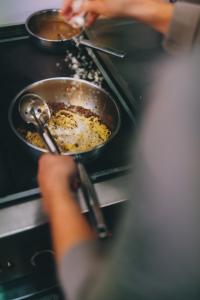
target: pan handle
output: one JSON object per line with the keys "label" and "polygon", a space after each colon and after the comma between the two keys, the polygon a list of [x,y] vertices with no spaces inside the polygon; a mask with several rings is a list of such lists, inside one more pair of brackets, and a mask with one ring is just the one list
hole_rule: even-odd
{"label": "pan handle", "polygon": [[84,166],[81,162],[77,162],[77,165],[81,182],[81,187],[86,204],[88,208],[91,213],[91,220],[97,232],[98,237],[102,239],[105,238],[109,237],[109,233],[101,210],[96,192],[88,174]]}
{"label": "pan handle", "polygon": [[122,51],[115,49],[107,47],[101,47],[94,42],[92,42],[88,40],[82,39],[84,40],[79,40],[78,43],[80,45],[85,46],[89,48],[97,50],[111,55],[115,56],[119,58],[124,58],[126,55],[126,53]]}

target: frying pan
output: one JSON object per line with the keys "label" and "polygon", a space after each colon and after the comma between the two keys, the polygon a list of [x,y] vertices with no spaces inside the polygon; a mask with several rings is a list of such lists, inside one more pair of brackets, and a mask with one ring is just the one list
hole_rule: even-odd
{"label": "frying pan", "polygon": [[[41,48],[48,51],[53,52],[66,52],[66,49],[73,49],[75,45],[80,45],[95,49],[124,59],[125,52],[114,49],[106,47],[101,47],[93,42],[86,40],[82,38],[82,34],[84,31],[83,27],[77,30],[77,32],[72,36],[68,38],[65,38],[64,33],[64,27],[68,26],[64,18],[60,13],[60,9],[49,9],[45,10],[38,11],[29,16],[25,23],[25,27],[31,38],[34,43]],[[60,32],[58,32],[58,38],[50,38],[52,39],[45,38],[40,34],[40,30],[45,28],[50,35],[53,28],[57,23],[60,28]]]}
{"label": "frying pan", "polygon": [[[37,160],[41,154],[47,152],[47,150],[33,145],[26,140],[19,128],[28,129],[26,124],[19,115],[19,101],[24,94],[31,93],[35,94],[46,100],[47,104],[60,103],[64,103],[67,107],[68,105],[79,106],[90,110],[94,113],[107,125],[111,132],[111,134],[106,142],[103,143],[88,151],[78,152],[71,152],[61,153],[64,155],[71,155],[78,163],[78,168],[80,173],[81,181],[84,182],[83,193],[87,204],[93,211],[94,218],[93,223],[99,220],[99,224],[103,224],[103,220],[102,220],[97,197],[93,186],[83,164],[96,158],[107,144],[112,140],[119,130],[121,121],[119,109],[117,104],[109,94],[101,88],[93,84],[86,81],[64,77],[52,78],[39,81],[28,86],[15,97],[11,103],[8,114],[9,122],[12,130],[19,140],[25,149],[25,150],[29,152],[33,158]],[[99,236],[104,235],[104,227],[99,226],[98,231]]]}

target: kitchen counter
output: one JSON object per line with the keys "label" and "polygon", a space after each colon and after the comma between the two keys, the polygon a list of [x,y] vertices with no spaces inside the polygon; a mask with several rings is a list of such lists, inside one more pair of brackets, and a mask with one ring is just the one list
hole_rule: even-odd
{"label": "kitchen counter", "polygon": [[[20,203],[0,210],[0,238],[10,236],[23,231],[26,230],[32,229],[47,222],[47,218],[43,212],[41,207],[42,203],[40,198],[38,198],[24,203]],[[114,179],[111,179],[104,182],[95,184],[95,188],[99,197],[100,201],[101,207],[104,207],[119,203],[127,200],[126,190],[124,187],[126,186],[127,176],[121,176]],[[86,207],[81,194],[79,194],[79,198],[81,209],[83,213],[88,212]]]}

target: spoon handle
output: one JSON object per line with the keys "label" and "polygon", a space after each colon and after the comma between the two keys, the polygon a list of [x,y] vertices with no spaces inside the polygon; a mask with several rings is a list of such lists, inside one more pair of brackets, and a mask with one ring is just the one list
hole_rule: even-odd
{"label": "spoon handle", "polygon": [[44,125],[38,117],[37,119],[37,117],[34,110],[32,111],[34,112],[33,114],[35,121],[37,125],[37,129],[39,134],[43,141],[50,153],[55,154],[59,154],[61,153],[59,148],[58,147],[58,146],[50,132],[50,131],[47,125]]}
{"label": "spoon handle", "polygon": [[48,148],[49,152],[51,152],[53,154],[61,154],[60,149],[59,149],[57,144],[52,136],[48,127],[46,126],[44,126],[44,130],[42,134],[43,134],[43,140],[45,140],[45,143]]}

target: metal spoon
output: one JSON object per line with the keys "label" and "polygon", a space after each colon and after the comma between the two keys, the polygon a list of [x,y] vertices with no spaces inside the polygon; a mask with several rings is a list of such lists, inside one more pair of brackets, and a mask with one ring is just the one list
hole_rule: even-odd
{"label": "metal spoon", "polygon": [[49,151],[50,152],[54,154],[60,154],[60,150],[57,144],[51,134],[48,128],[47,123],[51,116],[51,113],[49,108],[45,100],[38,96],[39,95],[29,93],[22,96],[19,102],[19,113],[26,123],[30,123],[34,125],[36,128],[39,134],[46,146]]}
{"label": "metal spoon", "polygon": [[[51,116],[51,113],[46,101],[39,96],[35,94],[28,93],[21,97],[19,101],[19,112],[23,120],[27,123],[33,124],[36,128],[40,136],[44,142],[48,150],[53,154],[61,154],[58,146],[50,132],[48,128],[47,123]],[[86,204],[88,208],[91,213],[91,218],[92,222],[95,227],[97,233],[100,238],[105,238],[109,236],[108,232],[100,206],[96,192],[90,179],[84,166],[81,162],[77,162],[77,165],[81,182],[81,186],[83,194]]]}

